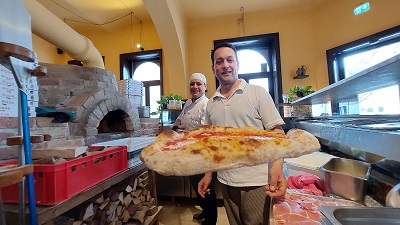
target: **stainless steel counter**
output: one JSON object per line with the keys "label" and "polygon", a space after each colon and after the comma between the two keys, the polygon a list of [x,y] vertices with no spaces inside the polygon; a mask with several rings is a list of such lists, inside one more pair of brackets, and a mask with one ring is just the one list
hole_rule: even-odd
{"label": "stainless steel counter", "polygon": [[316,136],[322,144],[346,153],[353,152],[360,153],[365,151],[398,161],[400,161],[400,153],[398,144],[400,143],[400,116],[394,117],[374,116],[341,117],[337,117],[309,118],[296,120],[295,125],[298,128],[306,130]]}
{"label": "stainless steel counter", "polygon": [[400,208],[372,207],[352,207],[330,206],[320,206],[319,208],[321,212],[326,218],[326,220],[323,220],[322,224],[327,225],[364,225],[387,225],[400,224]]}
{"label": "stainless steel counter", "polygon": [[400,84],[400,54],[395,56],[371,67],[352,76],[335,83],[324,88],[291,103],[294,105],[319,104],[329,101],[347,101],[348,99],[352,99],[359,94],[394,85]]}

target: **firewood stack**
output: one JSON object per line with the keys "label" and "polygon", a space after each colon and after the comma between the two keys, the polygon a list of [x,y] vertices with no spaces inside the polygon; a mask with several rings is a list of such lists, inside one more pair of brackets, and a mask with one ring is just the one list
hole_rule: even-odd
{"label": "firewood stack", "polygon": [[122,184],[112,187],[108,191],[97,196],[92,202],[88,202],[80,211],[79,220],[74,222],[73,225],[79,225],[83,224],[92,225],[139,225],[144,224],[147,217],[155,214],[158,209],[155,198],[151,196],[149,189],[149,181],[148,172],[146,171],[140,175],[133,179],[127,184]]}

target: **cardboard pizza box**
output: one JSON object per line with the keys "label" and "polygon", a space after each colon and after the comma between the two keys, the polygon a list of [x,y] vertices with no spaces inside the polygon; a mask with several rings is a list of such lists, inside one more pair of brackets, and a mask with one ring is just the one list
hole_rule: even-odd
{"label": "cardboard pizza box", "polygon": [[75,158],[85,153],[87,153],[87,146],[72,146],[68,147],[61,147],[45,148],[41,148],[33,149],[32,152],[32,158],[34,159],[47,158],[51,158],[55,156],[65,158]]}

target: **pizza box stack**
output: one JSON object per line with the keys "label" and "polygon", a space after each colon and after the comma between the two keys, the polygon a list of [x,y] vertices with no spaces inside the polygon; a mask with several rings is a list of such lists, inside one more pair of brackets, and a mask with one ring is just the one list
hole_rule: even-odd
{"label": "pizza box stack", "polygon": [[[0,65],[0,117],[18,117],[18,96],[19,90],[17,84],[11,71],[4,67],[5,66]],[[21,81],[25,86],[27,96],[28,104],[28,113],[29,117],[36,117],[35,109],[38,105],[39,99],[38,90],[38,86],[37,77],[31,77],[26,81]]]}
{"label": "pizza box stack", "polygon": [[336,158],[336,156],[331,155],[327,153],[321,152],[313,152],[313,153],[300,156],[301,157],[293,158],[286,158],[284,161],[287,167],[288,176],[295,176],[303,174],[311,174],[315,175],[321,179],[322,180],[324,180],[325,176],[323,171],[319,170],[319,168],[329,161],[332,158]]}
{"label": "pizza box stack", "polygon": [[127,97],[132,104],[136,107],[140,106],[142,105],[143,93],[143,83],[139,81],[132,79],[124,79],[126,80],[121,80],[117,82],[118,84],[118,91]]}

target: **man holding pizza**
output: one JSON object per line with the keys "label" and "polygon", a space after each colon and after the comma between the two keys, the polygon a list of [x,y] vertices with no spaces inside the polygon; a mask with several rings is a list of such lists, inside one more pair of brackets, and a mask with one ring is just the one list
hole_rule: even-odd
{"label": "man holding pizza", "polygon": [[[283,133],[282,126],[284,123],[277,110],[269,93],[262,87],[255,85],[248,84],[245,80],[238,78],[239,63],[237,60],[237,52],[234,46],[228,43],[224,43],[215,47],[211,54],[212,64],[212,70],[220,84],[214,95],[208,102],[206,110],[206,124],[221,126],[241,127],[250,126],[260,130],[274,130],[272,131]],[[222,192],[224,200],[224,204],[230,224],[237,225],[268,224],[271,197],[280,197],[284,196],[287,186],[287,182],[282,170],[283,164],[283,159],[279,159],[271,163],[221,171],[217,171],[218,179],[222,184]],[[211,181],[212,177],[212,173],[206,173],[202,179],[198,184],[198,192],[204,198],[210,190],[207,188]]]}
{"label": "man holding pizza", "polygon": [[[181,113],[176,120],[173,125],[173,129],[177,129],[176,128],[187,131],[194,129],[200,126],[205,124],[205,115],[206,107],[208,99],[205,95],[207,87],[206,83],[207,83],[206,77],[200,73],[195,73],[191,75],[189,80],[190,86],[190,91],[192,98],[187,100]],[[202,221],[202,225],[215,225],[217,221],[217,203],[216,199],[215,186],[214,182],[215,178],[210,181],[208,188],[211,191],[204,198],[200,196],[198,192],[197,185],[202,178],[203,178],[204,174],[200,174],[196,175],[190,176],[190,182],[196,194],[199,204],[203,211],[199,214],[195,214],[192,218],[196,221]]]}

